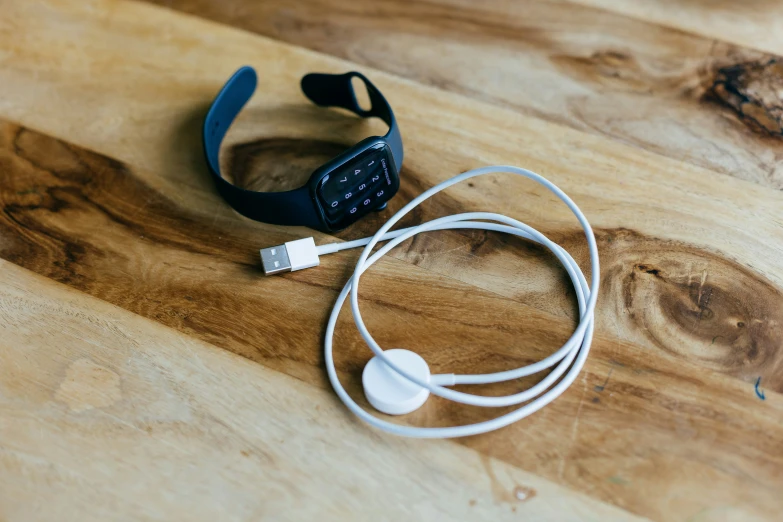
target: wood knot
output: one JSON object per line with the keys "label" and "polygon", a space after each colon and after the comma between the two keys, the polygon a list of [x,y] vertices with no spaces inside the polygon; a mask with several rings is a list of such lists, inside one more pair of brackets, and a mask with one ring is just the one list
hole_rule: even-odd
{"label": "wood knot", "polygon": [[761,375],[770,388],[783,391],[783,376],[775,369],[783,365],[783,333],[779,330],[783,320],[783,293],[763,277],[717,254],[686,245],[640,236],[616,234],[610,247],[602,249],[605,300],[618,305],[617,318],[628,323],[627,328],[638,342],[655,345],[672,354],[703,366],[753,382]]}
{"label": "wood knot", "polygon": [[780,57],[765,55],[763,57],[719,67],[707,88],[707,97],[712,99],[731,109],[754,131],[774,136],[781,136],[783,129],[783,63]]}
{"label": "wood knot", "polygon": [[658,269],[647,266],[648,265],[637,265],[636,268],[640,271],[653,275],[657,276],[661,273]]}

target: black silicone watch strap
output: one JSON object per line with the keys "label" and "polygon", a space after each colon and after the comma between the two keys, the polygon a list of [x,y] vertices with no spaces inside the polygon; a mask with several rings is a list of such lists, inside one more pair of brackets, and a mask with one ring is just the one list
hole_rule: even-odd
{"label": "black silicone watch strap", "polygon": [[214,100],[205,118],[203,129],[203,146],[210,173],[221,196],[235,209],[242,214],[252,219],[268,223],[284,225],[302,225],[314,228],[322,228],[321,221],[307,186],[284,192],[260,192],[243,189],[232,184],[222,177],[219,164],[219,150],[226,132],[240,111],[254,93],[257,83],[256,72],[250,67],[241,67],[225,84]]}
{"label": "black silicone watch strap", "polygon": [[[258,192],[237,187],[222,177],[219,164],[219,150],[226,132],[236,117],[255,91],[257,83],[256,72],[250,67],[246,66],[239,69],[225,84],[214,100],[205,118],[203,129],[203,147],[210,173],[221,196],[236,210],[249,218],[268,223],[284,225],[301,225],[313,228],[325,228],[308,186],[285,192]],[[395,164],[399,170],[403,157],[401,137],[391,108],[377,88],[359,72],[336,75],[315,73],[306,75],[302,80],[302,89],[310,100],[320,106],[337,106],[348,109],[362,117],[378,117],[388,124],[390,129],[385,138],[391,149]],[[358,104],[350,81],[355,75],[365,82],[372,105],[371,111],[364,111]]]}
{"label": "black silicone watch strap", "polygon": [[[304,76],[301,81],[301,87],[305,95],[315,104],[324,107],[339,107],[349,110],[362,117],[378,117],[389,126],[389,130],[384,137],[391,149],[395,164],[400,170],[403,160],[403,149],[401,136],[392,109],[380,91],[363,75],[357,72],[349,72],[344,74],[337,75],[318,73],[311,73]],[[363,110],[357,101],[351,81],[355,76],[365,83],[372,107],[367,111]]]}

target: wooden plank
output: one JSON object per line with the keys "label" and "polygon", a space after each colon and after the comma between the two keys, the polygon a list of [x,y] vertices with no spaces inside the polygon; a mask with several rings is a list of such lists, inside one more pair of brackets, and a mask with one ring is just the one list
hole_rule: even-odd
{"label": "wooden plank", "polygon": [[692,33],[776,54],[783,54],[783,10],[777,0],[752,0],[741,2],[702,0],[683,2],[672,0],[657,0],[641,2],[630,0],[573,0],[579,3],[597,7]]}
{"label": "wooden plank", "polygon": [[358,427],[337,402],[316,388],[232,355],[0,260],[0,516],[5,520],[393,520],[408,519],[491,520],[639,520],[629,514],[458,445],[387,438],[379,445],[377,434]]}
{"label": "wooden plank", "polygon": [[[777,292],[736,269],[722,275],[719,269],[704,292],[701,279],[687,282],[662,245],[616,231],[602,242],[605,253],[613,242],[624,257],[630,249],[651,265],[630,265],[623,256],[609,270],[607,299],[620,305],[603,307],[602,327],[580,386],[549,407],[547,415],[488,436],[463,441],[481,451],[637,512],[660,518],[672,513],[694,513],[730,498],[745,517],[775,509],[777,501],[746,482],[747,473],[773,485],[780,479],[781,397],[771,391],[761,404],[747,383],[714,374],[703,366],[750,379],[763,370],[765,388],[780,390],[777,322],[780,294],[773,294],[746,318],[753,332],[745,336],[726,322],[745,310],[727,308],[745,293]],[[322,330],[302,325],[321,325],[346,275],[349,258],[327,259],[319,269],[263,280],[256,265],[254,242],[271,237],[243,219],[214,223],[150,189],[126,165],[30,131],[6,124],[0,164],[10,179],[1,195],[6,208],[2,221],[3,257],[52,278],[305,381],[327,388],[319,358]],[[543,357],[550,348],[566,340],[571,322],[567,317],[545,313],[393,259],[380,265],[362,291],[371,330],[389,345],[416,347],[435,367],[459,372],[496,370]],[[346,317],[338,330],[338,365],[358,400],[358,373],[369,355]],[[477,421],[495,413],[430,401],[427,407],[408,418],[408,422],[444,425]],[[653,336],[634,345],[612,335],[629,321],[649,322]],[[670,491],[671,486],[700,492],[696,501],[680,499],[664,504],[649,495],[650,488]],[[681,329],[691,328],[697,343],[686,352],[678,346],[682,334],[664,337],[679,321]],[[684,311],[675,306],[647,309],[649,300],[681,301]],[[700,353],[718,327],[727,330],[708,353]],[[692,480],[707,473],[719,481],[704,490]],[[678,253],[685,267],[700,260],[687,250]],[[769,444],[748,440],[756,430],[769,434]],[[511,243],[504,248],[530,258],[524,246]],[[558,284],[538,297],[558,299]],[[518,384],[493,387],[489,392],[511,392]],[[693,298],[705,307],[693,310],[686,304]],[[770,326],[753,319],[771,313]],[[703,327],[693,313],[709,316]],[[657,314],[679,312],[683,315],[659,318]],[[648,462],[658,469],[649,477]],[[523,448],[510,444],[525,439]],[[628,434],[613,441],[616,432]]]}
{"label": "wooden plank", "polygon": [[[364,69],[388,95],[399,115],[408,146],[403,188],[394,208],[425,187],[466,168],[499,161],[540,169],[569,192],[598,227],[605,269],[598,338],[581,382],[541,414],[498,433],[461,441],[488,455],[642,515],[660,519],[706,517],[773,518],[779,511],[781,421],[780,342],[777,326],[781,320],[781,194],[602,139]],[[255,98],[232,135],[227,161],[249,147],[265,152],[254,166],[261,169],[293,154],[304,140],[319,140],[322,154],[331,142],[348,143],[364,130],[343,117],[308,107],[292,87],[307,70],[346,70],[351,64],[159,9],[124,2],[51,3],[45,12],[21,2],[8,5],[5,23],[19,31],[0,71],[4,95],[0,113],[29,127],[3,124],[0,162],[12,181],[3,186],[2,256],[52,278],[304,380],[323,384],[320,356],[321,330],[301,325],[321,325],[355,254],[327,258],[320,269],[267,280],[259,278],[254,249],[305,233],[252,223],[227,212],[208,184],[198,146],[198,124],[206,103],[235,66],[247,61],[265,72],[264,94]],[[519,242],[454,234],[414,243],[400,258],[382,263],[363,291],[371,329],[392,345],[413,347],[438,366],[479,370],[509,366],[547,352],[567,335],[573,306],[562,295],[561,279],[539,252]],[[456,189],[423,210],[415,219],[467,208],[490,208],[528,220],[571,248],[580,246],[573,222],[541,192],[521,182],[499,178]],[[347,323],[339,331],[340,366],[355,393],[357,371],[367,355]],[[476,420],[487,413],[432,402],[409,422],[439,424]],[[378,216],[341,235],[353,238],[374,228],[385,216]],[[767,400],[756,398],[752,383],[762,374]],[[532,283],[508,284],[530,266]],[[90,34],[90,41],[70,41],[76,30]],[[470,269],[476,253],[491,261]],[[264,145],[290,143],[271,151]]]}
{"label": "wooden plank", "polygon": [[[157,3],[411,78],[417,81],[636,146],[663,155],[779,189],[783,188],[783,175],[779,159],[783,154],[783,114],[777,58],[723,41],[723,30],[703,37],[592,7],[550,0],[528,2],[449,0],[410,3],[400,0],[361,2],[353,0],[304,0],[293,10],[285,0],[250,2],[243,0],[157,0]],[[681,9],[693,11],[689,18],[693,23],[719,9],[689,2]],[[657,10],[663,2],[613,2],[630,8],[619,12]],[[753,11],[740,4],[725,4],[727,10]]]}

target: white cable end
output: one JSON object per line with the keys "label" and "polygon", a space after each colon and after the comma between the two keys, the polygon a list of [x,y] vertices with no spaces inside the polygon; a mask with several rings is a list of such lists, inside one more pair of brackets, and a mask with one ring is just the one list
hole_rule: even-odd
{"label": "white cable end", "polygon": [[[366,398],[376,410],[391,415],[403,415],[414,411],[423,405],[429,396],[430,391],[409,381],[394,371],[380,357],[375,356],[368,362],[363,371],[362,382]],[[403,349],[384,350],[384,355],[403,370],[425,381],[430,381],[430,370],[425,360],[417,354],[411,351]]]}
{"label": "white cable end", "polygon": [[299,270],[316,266],[320,264],[319,256],[317,248],[312,237],[286,242],[285,245],[291,265],[291,271]]}
{"label": "white cable end", "polygon": [[310,237],[288,242],[283,245],[265,248],[260,250],[260,254],[265,275],[273,275],[279,273],[299,270],[320,265],[318,248],[316,246],[312,237]]}

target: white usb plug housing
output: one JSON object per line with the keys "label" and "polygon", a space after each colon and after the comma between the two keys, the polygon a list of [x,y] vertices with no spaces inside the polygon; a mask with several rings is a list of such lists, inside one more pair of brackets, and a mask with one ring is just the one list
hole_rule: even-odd
{"label": "white usb plug housing", "polygon": [[271,275],[284,272],[299,270],[316,266],[320,264],[319,256],[317,248],[312,237],[309,237],[293,241],[287,242],[285,244],[266,248],[260,250],[261,259],[265,275]]}

